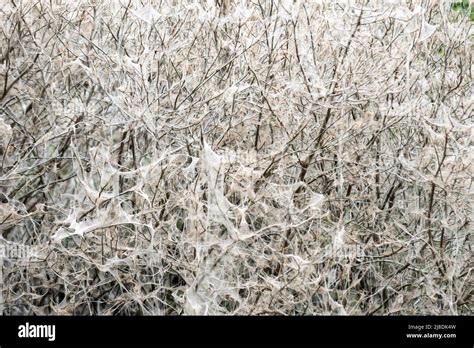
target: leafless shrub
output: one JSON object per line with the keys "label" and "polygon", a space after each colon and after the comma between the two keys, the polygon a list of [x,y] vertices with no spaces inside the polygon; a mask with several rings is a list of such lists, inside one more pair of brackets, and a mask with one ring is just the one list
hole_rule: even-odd
{"label": "leafless shrub", "polygon": [[429,314],[469,314],[472,309],[472,244],[473,153],[472,26],[469,18],[436,1],[312,1],[274,0],[113,2],[91,1],[19,1],[4,2],[0,10],[1,35],[0,74],[0,228],[2,244],[19,243],[32,250],[26,258],[3,255],[3,314]]}

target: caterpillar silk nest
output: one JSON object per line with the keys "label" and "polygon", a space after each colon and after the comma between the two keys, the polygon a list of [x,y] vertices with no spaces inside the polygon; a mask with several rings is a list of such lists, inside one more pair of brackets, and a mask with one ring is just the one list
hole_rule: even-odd
{"label": "caterpillar silk nest", "polygon": [[10,141],[12,137],[12,133],[13,134],[11,126],[4,121],[3,118],[0,118],[0,143],[2,146],[6,146]]}

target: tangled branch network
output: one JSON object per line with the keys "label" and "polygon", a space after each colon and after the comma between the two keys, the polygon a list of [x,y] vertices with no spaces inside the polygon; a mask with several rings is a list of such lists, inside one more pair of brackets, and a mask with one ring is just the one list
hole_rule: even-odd
{"label": "tangled branch network", "polygon": [[432,1],[169,0],[153,1],[4,1],[0,5],[0,234],[2,272],[0,306],[3,314],[147,315],[186,314],[302,315],[325,314],[472,314],[473,277],[472,238],[474,153],[472,61],[474,11],[468,2]]}

